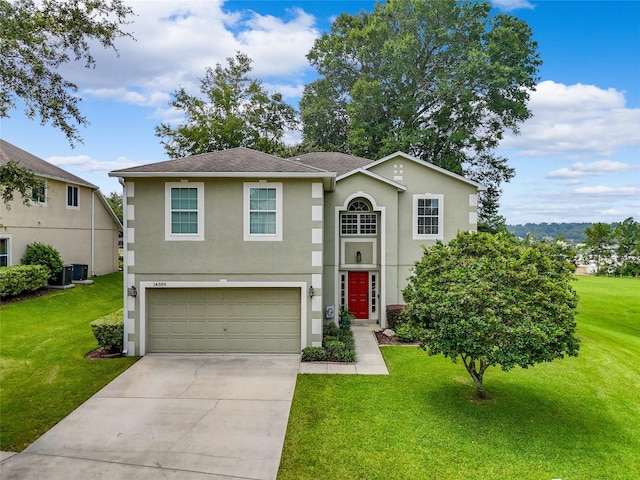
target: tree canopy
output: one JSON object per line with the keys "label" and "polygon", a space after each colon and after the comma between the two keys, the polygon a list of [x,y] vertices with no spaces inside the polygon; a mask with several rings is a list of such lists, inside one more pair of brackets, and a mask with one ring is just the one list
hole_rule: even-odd
{"label": "tree canopy", "polygon": [[39,178],[29,169],[22,166],[11,160],[0,166],[0,196],[6,208],[10,208],[10,205],[14,198],[15,193],[18,192],[22,197],[24,205],[30,206],[32,197],[34,191],[44,188],[44,182]]}
{"label": "tree canopy", "polygon": [[207,68],[205,77],[200,80],[200,96],[191,95],[183,87],[174,92],[170,106],[184,114],[185,118],[177,127],[165,122],[156,128],[156,136],[165,139],[161,142],[168,156],[175,158],[242,146],[273,154],[280,153],[285,147],[283,138],[286,131],[297,128],[297,114],[293,107],[287,104],[280,93],[268,94],[259,81],[248,76],[252,70],[250,57],[238,51],[235,57],[227,58],[228,65],[224,67],[220,64],[216,65],[215,69]]}
{"label": "tree canopy", "polygon": [[403,293],[407,306],[407,313],[414,322],[427,328],[421,346],[431,355],[441,354],[455,361],[459,356],[476,385],[476,396],[486,398],[483,376],[488,367],[498,365],[506,371],[518,366],[526,368],[537,363],[577,355],[579,344],[574,334],[576,326],[574,319],[578,298],[570,284],[573,267],[554,244],[537,243],[529,239],[522,241],[507,233],[494,234],[462,232],[446,245],[440,242],[430,248],[425,248],[423,258],[416,263],[414,271]]}
{"label": "tree canopy", "polygon": [[527,108],[529,93],[535,88],[540,61],[529,25],[513,16],[491,13],[491,6],[485,2],[459,2],[455,0],[389,0],[376,4],[372,13],[342,14],[332,23],[331,31],[319,37],[307,57],[321,77],[307,86],[300,104],[305,143],[312,149],[339,151],[369,158],[379,158],[399,150],[485,184],[480,214],[481,220],[488,221],[496,217],[501,183],[509,181],[515,173],[494,151],[507,130],[517,133],[519,124],[532,115]]}
{"label": "tree canopy", "polygon": [[95,67],[95,60],[91,52],[90,44],[95,40],[104,47],[115,50],[115,40],[121,37],[133,37],[121,28],[130,22],[126,19],[134,12],[120,0],[16,0],[12,1],[0,0],[0,118],[9,117],[9,112],[15,108],[17,99],[24,101],[26,115],[30,118],[39,118],[42,124],[50,123],[64,133],[72,146],[81,141],[77,126],[85,126],[89,123],[79,110],[80,97],[76,94],[78,87],[60,74],[60,67],[71,61],[84,61],[87,68]]}

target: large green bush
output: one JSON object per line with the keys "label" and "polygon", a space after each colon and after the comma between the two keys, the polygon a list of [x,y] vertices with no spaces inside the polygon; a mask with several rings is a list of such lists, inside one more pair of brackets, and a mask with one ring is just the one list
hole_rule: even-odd
{"label": "large green bush", "polygon": [[90,323],[93,333],[97,340],[99,345],[106,350],[113,353],[121,352],[123,347],[123,331],[124,333],[123,309],[120,310],[108,315],[95,320]]}
{"label": "large green bush", "polygon": [[42,265],[47,267],[50,272],[49,279],[54,280],[57,275],[62,271],[64,265],[60,255],[59,251],[50,245],[38,242],[35,242],[27,246],[24,256],[21,263],[24,265]]}
{"label": "large green bush", "polygon": [[41,265],[20,265],[0,268],[0,297],[14,296],[27,292],[35,291],[47,285],[49,274],[49,269]]}

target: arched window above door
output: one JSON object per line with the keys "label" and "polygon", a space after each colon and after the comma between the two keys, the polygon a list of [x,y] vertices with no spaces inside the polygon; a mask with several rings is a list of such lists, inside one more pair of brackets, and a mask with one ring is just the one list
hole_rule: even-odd
{"label": "arched window above door", "polygon": [[366,202],[360,199],[355,199],[347,206],[347,211],[340,214],[341,235],[377,235],[377,214],[373,212],[371,206]]}

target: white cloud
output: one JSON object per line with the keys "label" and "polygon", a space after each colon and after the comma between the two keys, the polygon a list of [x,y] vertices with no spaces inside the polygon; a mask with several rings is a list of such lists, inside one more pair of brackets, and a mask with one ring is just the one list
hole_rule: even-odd
{"label": "white cloud", "polygon": [[593,176],[601,176],[612,173],[627,172],[640,169],[640,165],[635,165],[617,161],[604,160],[588,163],[578,162],[569,167],[551,171],[545,175],[546,178],[575,179]]}
{"label": "white cloud", "polygon": [[304,82],[304,75],[312,71],[305,57],[319,35],[314,17],[299,9],[288,10],[285,18],[278,18],[245,10],[235,11],[227,8],[224,1],[173,0],[161,1],[140,1],[128,0],[136,15],[126,29],[132,33],[136,40],[123,38],[116,41],[120,56],[97,45],[91,47],[97,64],[95,69],[85,69],[80,64],[65,65],[63,74],[79,86],[84,95],[142,106],[158,107],[167,103],[170,93],[181,87],[194,92],[207,67],[226,64],[226,59],[241,51],[253,59],[253,77],[269,78],[271,82],[286,87],[287,96],[297,95]]}
{"label": "white cloud", "polygon": [[126,168],[138,165],[138,163],[130,161],[126,157],[122,157],[112,160],[98,160],[86,155],[76,155],[74,156],[55,156],[47,157],[46,161],[50,163],[66,170],[82,178],[84,173],[100,173],[106,175],[109,171],[119,169]]}
{"label": "white cloud", "polygon": [[611,155],[621,148],[632,146],[640,146],[640,108],[626,108],[624,93],[611,88],[603,89],[596,86],[579,84],[569,86],[551,81],[544,81],[539,84],[536,91],[531,93],[529,106],[534,116],[523,124],[519,136],[507,135],[500,148],[518,151],[519,155],[530,156],[561,155],[583,156],[588,155]]}
{"label": "white cloud", "polygon": [[598,186],[587,186],[574,189],[573,192],[577,194],[586,195],[611,196],[635,196],[640,194],[640,189],[633,186],[612,187],[608,186],[600,185]]}
{"label": "white cloud", "polygon": [[495,7],[505,11],[509,11],[517,9],[533,9],[534,5],[527,0],[492,0],[492,3]]}

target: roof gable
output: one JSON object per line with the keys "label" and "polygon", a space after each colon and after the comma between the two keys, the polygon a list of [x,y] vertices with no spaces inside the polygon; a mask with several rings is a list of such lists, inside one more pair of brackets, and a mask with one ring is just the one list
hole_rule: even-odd
{"label": "roof gable", "polygon": [[406,191],[407,187],[395,181],[394,181],[370,171],[363,168],[358,168],[360,169],[350,171],[336,178],[336,182],[342,180],[358,174],[361,174],[374,179],[395,188],[399,191]]}
{"label": "roof gable", "polygon": [[48,162],[17,147],[10,143],[0,139],[0,164],[5,165],[10,161],[14,161],[15,163],[32,171],[39,177],[47,178],[97,189],[98,187]]}
{"label": "roof gable", "polygon": [[363,167],[363,169],[370,170],[376,166],[393,159],[400,157],[405,160],[414,162],[422,166],[440,173],[461,182],[471,185],[481,191],[486,190],[486,187],[479,183],[468,179],[462,176],[450,171],[402,152],[399,151],[382,158]]}

